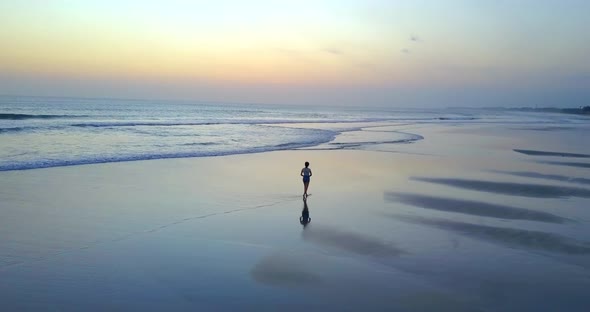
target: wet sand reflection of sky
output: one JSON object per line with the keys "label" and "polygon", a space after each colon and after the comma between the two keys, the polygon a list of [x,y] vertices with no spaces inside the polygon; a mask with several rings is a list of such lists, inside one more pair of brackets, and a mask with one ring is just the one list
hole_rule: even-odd
{"label": "wet sand reflection of sky", "polygon": [[571,162],[553,161],[538,161],[539,163],[555,165],[565,166],[581,168],[590,168],[590,163],[575,162]]}
{"label": "wet sand reflection of sky", "polygon": [[463,189],[508,195],[539,198],[549,198],[578,197],[590,198],[590,190],[588,189],[564,186],[557,186],[541,184],[518,183],[508,182],[497,182],[471,179],[441,178],[413,177],[410,179],[417,181],[440,184]]}
{"label": "wet sand reflection of sky", "polygon": [[529,178],[544,179],[549,180],[566,182],[582,184],[590,184],[590,179],[584,178],[578,178],[559,175],[551,174],[543,174],[535,172],[517,171],[505,171],[495,170],[490,172],[511,175],[521,177]]}
{"label": "wet sand reflection of sky", "polygon": [[489,226],[434,218],[426,218],[414,216],[402,215],[389,215],[394,219],[406,222],[430,226],[468,236],[468,237],[487,241],[510,247],[520,247],[556,253],[560,253],[576,255],[590,254],[590,244],[587,242],[581,242],[556,234],[544,232],[502,227]]}

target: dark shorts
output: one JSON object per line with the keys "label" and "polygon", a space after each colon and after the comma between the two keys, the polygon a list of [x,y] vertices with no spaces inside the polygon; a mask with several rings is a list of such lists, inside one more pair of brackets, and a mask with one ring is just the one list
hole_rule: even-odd
{"label": "dark shorts", "polygon": [[303,182],[305,183],[309,183],[310,181],[310,176],[303,176]]}

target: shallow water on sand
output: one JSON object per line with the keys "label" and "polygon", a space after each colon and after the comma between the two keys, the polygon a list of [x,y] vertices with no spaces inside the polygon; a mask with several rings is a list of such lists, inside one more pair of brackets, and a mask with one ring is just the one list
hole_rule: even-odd
{"label": "shallow water on sand", "polygon": [[[303,310],[495,311],[585,311],[590,303],[587,291],[590,285],[590,188],[586,182],[590,168],[558,164],[590,162],[574,154],[590,154],[590,144],[581,144],[586,125],[576,125],[540,130],[537,125],[471,123],[442,124],[420,123],[354,127],[331,142],[301,150],[190,159],[171,159],[0,172],[0,310],[95,310],[208,310],[223,311],[248,310]],[[307,202],[302,202],[299,169],[307,159],[314,173]],[[392,131],[394,138],[409,133],[423,138],[409,142],[385,142],[383,131]],[[311,222],[302,226],[301,215],[306,204]],[[296,127],[307,128],[315,124],[301,124]],[[329,143],[345,143],[336,148]]]}

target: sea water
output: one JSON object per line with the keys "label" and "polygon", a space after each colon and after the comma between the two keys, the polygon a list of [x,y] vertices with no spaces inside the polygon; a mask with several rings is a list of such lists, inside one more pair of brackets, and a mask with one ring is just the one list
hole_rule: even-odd
{"label": "sea water", "polygon": [[403,143],[423,139],[411,133],[369,133],[340,135],[347,132],[360,130],[364,126],[386,121],[401,123],[503,122],[558,123],[584,122],[581,117],[531,114],[510,114],[487,110],[463,109],[406,109],[321,106],[292,106],[249,104],[213,103],[180,101],[7,96],[0,96],[0,171],[112,162],[168,158],[215,156],[304,148],[319,146],[332,149],[357,148],[366,143]]}

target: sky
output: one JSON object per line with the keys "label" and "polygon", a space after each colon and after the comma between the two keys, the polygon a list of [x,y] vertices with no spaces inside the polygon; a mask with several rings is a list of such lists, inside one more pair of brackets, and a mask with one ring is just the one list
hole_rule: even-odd
{"label": "sky", "polygon": [[365,0],[184,1],[178,0],[158,1],[104,0],[100,1],[0,0],[0,94],[161,99],[189,99],[205,101],[279,104],[415,107],[482,106],[547,106],[574,107],[590,104],[590,2],[583,0],[437,0],[387,1]]}

